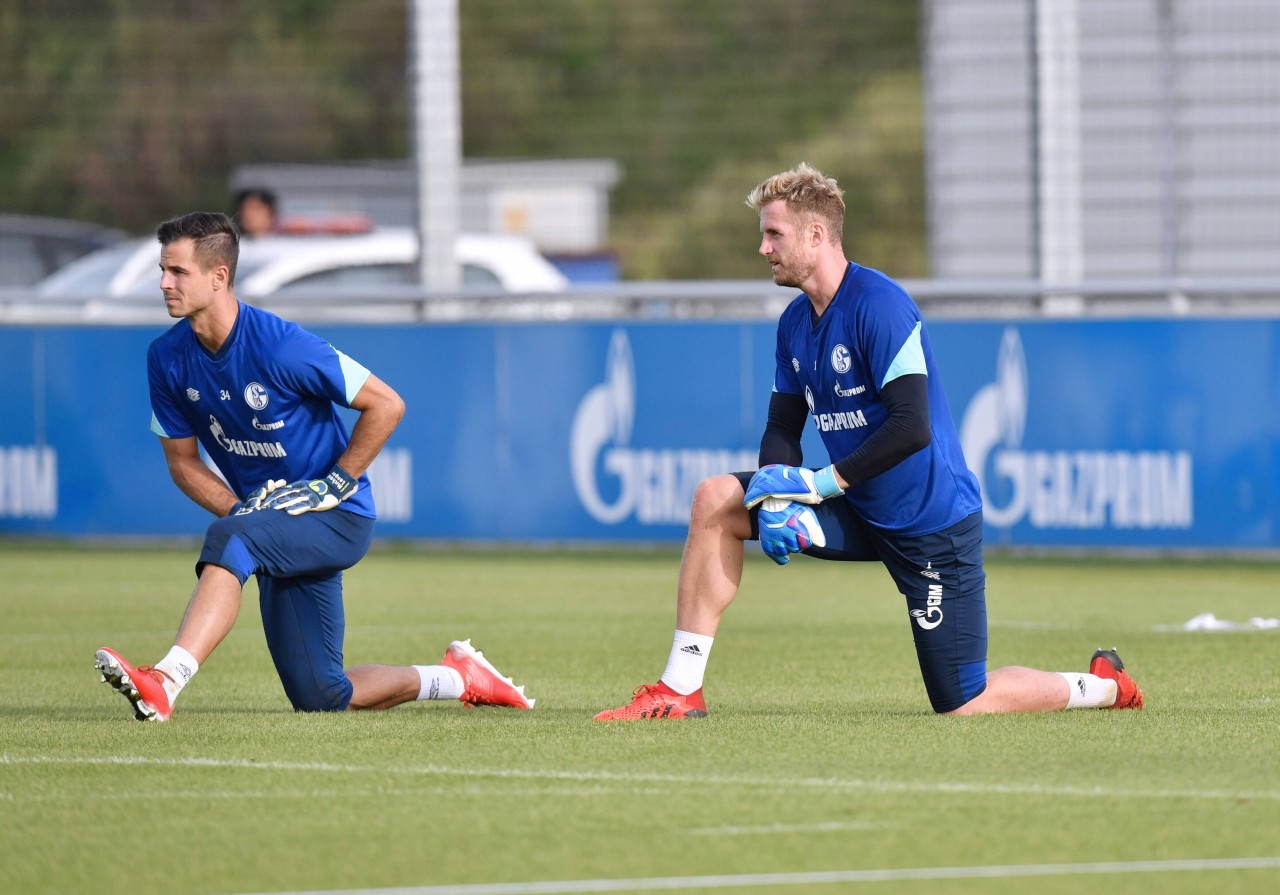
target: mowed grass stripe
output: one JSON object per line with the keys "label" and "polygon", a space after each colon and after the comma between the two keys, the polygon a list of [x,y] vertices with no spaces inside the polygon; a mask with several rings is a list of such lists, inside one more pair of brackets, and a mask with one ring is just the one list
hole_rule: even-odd
{"label": "mowed grass stripe", "polygon": [[907,781],[827,777],[817,778],[777,778],[761,776],[714,776],[604,771],[513,768],[470,768],[435,765],[385,766],[188,757],[171,759],[128,756],[74,757],[36,756],[13,756],[0,754],[0,764],[151,766],[202,768],[225,768],[312,773],[394,775],[588,782],[599,784],[659,784],[677,786],[768,788],[784,789],[853,790],[888,793],[951,793],[955,794],[1174,799],[1280,800],[1280,789],[1209,790],[1190,788],[1135,788],[1100,785],[1084,786],[1065,786],[1034,783],[979,783],[918,779]]}
{"label": "mowed grass stripe", "polygon": [[1261,857],[1192,859],[1153,861],[939,867],[749,874],[557,881],[412,887],[399,887],[387,889],[333,890],[285,893],[273,895],[572,895],[580,893],[643,891],[681,891],[717,888],[754,888],[782,886],[977,879],[1003,879],[1060,876],[1227,872],[1280,869],[1280,857]]}

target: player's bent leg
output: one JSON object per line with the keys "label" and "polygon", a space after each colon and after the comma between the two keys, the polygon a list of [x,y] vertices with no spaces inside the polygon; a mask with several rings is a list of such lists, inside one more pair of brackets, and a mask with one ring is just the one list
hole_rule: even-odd
{"label": "player's bent leg", "polygon": [[[699,718],[708,715],[700,686],[706,655],[724,612],[736,595],[741,580],[745,542],[753,537],[751,513],[742,505],[748,474],[715,476],[701,482],[695,492],[677,589],[676,635],[664,679],[637,687],[629,704],[600,712],[593,717],[598,721]],[[683,673],[676,675],[693,692],[681,693],[671,688],[666,679],[676,659],[685,659]],[[678,653],[683,640],[700,640],[699,655],[685,657]]]}
{"label": "player's bent leg", "polygon": [[944,714],[964,715],[1001,713],[1057,711],[1066,707],[1069,696],[1067,681],[1059,674],[1020,666],[1007,666],[988,672],[986,689],[963,705]]}
{"label": "player's bent leg", "polygon": [[952,714],[972,714],[1002,712],[1052,711],[1080,708],[1143,709],[1144,695],[1126,669],[1114,648],[1109,650],[1099,649],[1094,653],[1087,673],[1063,672],[1048,672],[1014,666],[999,669],[988,676],[988,689]]}
{"label": "player's bent leg", "polygon": [[457,699],[467,706],[501,706],[522,709],[533,708],[535,700],[526,696],[523,685],[516,685],[467,641],[452,641],[439,665],[414,666],[363,665],[346,671],[353,687],[349,710],[385,710],[413,700]]}
{"label": "player's bent leg", "polygon": [[114,650],[103,648],[96,652],[95,663],[104,681],[129,701],[138,720],[169,720],[178,693],[231,629],[238,613],[243,583],[251,572],[252,562],[245,544],[236,537],[240,522],[223,518],[210,524],[196,569],[199,580],[188,603],[173,649],[156,666],[142,665],[135,667]]}
{"label": "player's bent leg", "polygon": [[237,573],[219,565],[208,563],[203,565],[198,583],[191,597],[174,643],[186,650],[200,663],[204,663],[233,627],[240,605],[244,580]]}
{"label": "player's bent leg", "polygon": [[307,513],[295,516],[276,511],[262,511],[245,516],[252,525],[239,533],[253,554],[258,579],[262,620],[268,647],[289,701],[299,711],[342,711],[348,707],[354,688],[343,667],[345,620],[342,593],[342,571],[355,565],[366,553],[372,539],[374,520],[338,509],[322,513]]}
{"label": "player's bent leg", "polygon": [[340,678],[314,676],[296,667],[288,671],[281,671],[280,676],[286,695],[296,712],[338,712],[345,711],[350,707],[352,688],[350,680],[344,675]]}
{"label": "player's bent leg", "polygon": [[411,666],[363,665],[346,670],[352,685],[352,693],[347,710],[379,710],[386,709],[418,699],[421,681],[418,672]]}
{"label": "player's bent leg", "polygon": [[342,648],[345,620],[341,597],[341,573],[313,578],[273,578],[261,575],[258,579],[262,620],[268,648],[288,699],[297,711],[344,711],[350,703],[354,686],[344,670]]}
{"label": "player's bent leg", "polygon": [[744,491],[740,480],[731,474],[705,479],[696,489],[691,509],[691,517],[679,574],[676,625],[679,630],[710,636],[714,635],[722,615],[734,598],[741,581],[745,540],[751,539],[751,516],[742,504]]}
{"label": "player's bent leg", "polygon": [[743,474],[724,474],[705,479],[697,486],[692,503],[689,533],[691,537],[704,529],[723,530],[740,542],[750,539],[752,534],[749,511],[742,504],[744,495]]}

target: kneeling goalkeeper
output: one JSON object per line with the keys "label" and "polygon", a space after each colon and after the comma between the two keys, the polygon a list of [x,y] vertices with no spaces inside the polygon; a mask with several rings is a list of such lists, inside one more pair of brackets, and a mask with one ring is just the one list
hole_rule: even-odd
{"label": "kneeling goalkeeper", "polygon": [[[129,701],[138,720],[168,720],[179,694],[234,625],[246,579],[257,576],[266,640],[287,697],[297,711],[327,711],[387,708],[416,699],[457,699],[469,704],[530,708],[533,703],[466,641],[452,641],[439,664],[403,666],[369,665],[345,669],[342,573],[362,559],[372,541],[375,511],[366,471],[405,413],[398,393],[361,365],[297,325],[238,301],[233,291],[240,234],[226,215],[196,212],[160,225],[162,298],[177,323],[151,344],[147,358],[153,422],[173,481],[191,500],[220,518],[210,525],[196,568],[198,579],[172,649],[155,665],[132,666],[116,649],[98,649],[95,662],[105,681]],[[349,436],[337,408],[350,407],[359,413]],[[221,478],[201,461],[201,446],[222,474]]]}
{"label": "kneeling goalkeeper", "polygon": [[[676,630],[667,667],[657,683],[638,687],[630,704],[595,715],[599,721],[704,717],[703,677],[716,630],[740,583],[745,541],[759,539],[765,553],[781,566],[799,551],[820,559],[883,562],[903,596],[928,699],[935,712],[963,714],[1095,708],[1142,708],[1143,696],[1113,649],[1094,652],[1088,673],[1057,673],[1013,665],[987,672],[987,637],[980,491],[967,467],[919,309],[902,287],[882,273],[847,261],[841,244],[845,205],[836,182],[805,164],[765,180],[748,195],[747,204],[760,213],[761,253],[770,264],[775,283],[802,290],[778,320],[775,379],[757,472],[723,475],[703,481],[695,494],[678,586]],[[817,470],[802,468],[801,435],[807,416],[813,419],[833,464]]]}

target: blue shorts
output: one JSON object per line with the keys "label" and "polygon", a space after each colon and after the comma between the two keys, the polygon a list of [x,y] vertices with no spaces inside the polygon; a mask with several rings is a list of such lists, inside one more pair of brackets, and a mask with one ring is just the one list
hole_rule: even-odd
{"label": "blue shorts", "polygon": [[[826,548],[811,547],[803,552],[816,558],[843,561],[878,561],[883,563],[905,599],[920,668],[931,705],[937,713],[957,709],[984,691],[986,685],[987,633],[985,598],[985,576],[982,554],[983,523],[980,511],[939,532],[908,537],[876,528],[857,515],[849,501],[835,497],[813,508],[828,542]],[[758,540],[758,508],[751,512],[751,540]],[[733,473],[746,489],[753,473]]]}
{"label": "blue shorts", "polygon": [[345,619],[342,595],[342,571],[358,563],[372,543],[374,520],[352,512],[336,509],[293,516],[280,510],[267,510],[220,518],[210,525],[196,569],[198,576],[208,563],[229,569],[242,583],[255,574],[259,585],[261,614],[268,647],[287,695],[294,708],[301,711],[343,711],[349,706],[353,686],[345,674],[343,658]]}

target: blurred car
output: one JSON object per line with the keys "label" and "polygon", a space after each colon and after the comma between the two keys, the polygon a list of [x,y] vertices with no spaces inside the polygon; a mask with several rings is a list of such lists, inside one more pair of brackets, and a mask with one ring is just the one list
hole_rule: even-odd
{"label": "blurred car", "polygon": [[76,259],[128,238],[127,234],[122,231],[84,222],[66,219],[12,214],[0,214],[0,287],[20,287],[33,285]]}
{"label": "blurred car", "polygon": [[[411,228],[371,227],[353,232],[287,232],[242,241],[235,280],[237,296],[247,298],[302,292],[377,299],[384,291],[401,291],[417,283],[418,238]],[[532,242],[520,237],[483,234],[459,234],[455,246],[461,270],[461,291],[525,293],[561,292],[568,287],[568,279],[538,251]],[[82,258],[41,282],[38,294],[53,297],[160,297],[159,245],[154,238],[128,241]]]}

